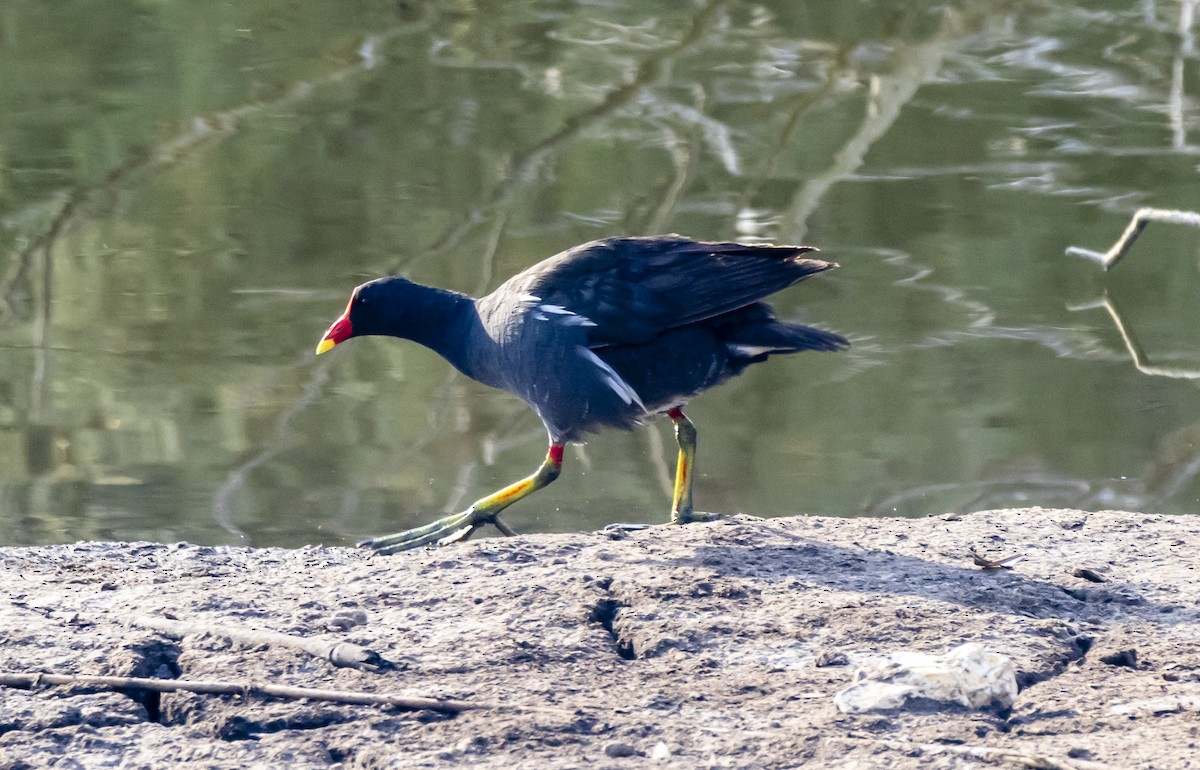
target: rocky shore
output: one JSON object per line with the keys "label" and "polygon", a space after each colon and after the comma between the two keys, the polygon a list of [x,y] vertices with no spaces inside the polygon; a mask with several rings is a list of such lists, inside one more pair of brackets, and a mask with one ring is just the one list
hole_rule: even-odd
{"label": "rocky shore", "polygon": [[[731,521],[628,532],[516,537],[376,558],[351,548],[255,549],[138,543],[97,543],[0,549],[0,671],[21,687],[0,688],[0,768],[482,767],[491,768],[762,767],[895,768],[1026,767],[1061,768],[1200,768],[1200,518],[1025,508],[917,519],[797,518]],[[996,659],[1011,661],[1015,700],[970,706],[920,696],[884,710],[846,712],[834,700],[873,659],[903,651],[939,654],[974,643]],[[163,679],[167,692],[103,687],[92,681],[28,681],[38,673]],[[174,687],[223,682],[234,689],[203,694]],[[320,690],[265,694],[260,685]],[[349,702],[383,694],[391,703]],[[1021,555],[1009,570],[992,563]]]}

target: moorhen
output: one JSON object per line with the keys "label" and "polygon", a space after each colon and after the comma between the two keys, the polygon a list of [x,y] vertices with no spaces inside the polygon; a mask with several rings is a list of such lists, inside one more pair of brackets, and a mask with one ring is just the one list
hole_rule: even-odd
{"label": "moorhen", "polygon": [[409,339],[433,349],[466,376],[517,395],[534,409],[548,430],[550,446],[544,462],[534,474],[429,525],[359,543],[380,553],[466,540],[482,525],[492,523],[506,535],[514,532],[497,517],[502,510],[558,478],[565,444],[606,427],[629,429],[662,412],[672,420],[679,449],[671,517],[676,524],[709,517],[692,511],[692,484],[697,431],[681,409],[693,397],[775,354],[809,350],[838,351],[850,345],[841,335],[776,319],[762,298],[837,264],[804,257],[812,247],[694,241],[677,235],[650,237],[619,237],[594,241],[569,249],[519,273],[481,299],[388,276],[356,287],[343,314],[331,325],[316,349],[317,355],[354,336],[385,335]]}

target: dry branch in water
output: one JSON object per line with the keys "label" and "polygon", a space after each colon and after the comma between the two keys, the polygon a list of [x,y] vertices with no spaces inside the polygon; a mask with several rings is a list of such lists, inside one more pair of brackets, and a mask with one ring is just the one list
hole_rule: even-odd
{"label": "dry branch in water", "polygon": [[1143,208],[1136,211],[1125,231],[1107,252],[1098,252],[1073,246],[1066,248],[1066,254],[1081,257],[1098,263],[1107,271],[1117,264],[1127,253],[1148,223],[1154,221],[1200,227],[1200,213],[1188,211]]}
{"label": "dry branch in water", "polygon": [[391,667],[391,664],[374,651],[348,642],[332,642],[269,631],[185,622],[147,616],[141,616],[131,621],[134,626],[155,630],[173,637],[208,634],[225,638],[241,644],[255,645],[281,646],[300,650],[329,662],[336,666],[371,670],[375,671]]}

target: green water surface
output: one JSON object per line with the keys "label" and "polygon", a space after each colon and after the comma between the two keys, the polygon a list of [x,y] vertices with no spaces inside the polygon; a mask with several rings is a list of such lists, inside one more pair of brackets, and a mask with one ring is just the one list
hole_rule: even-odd
{"label": "green water surface", "polygon": [[[510,274],[571,245],[602,236],[663,233],[813,244],[842,267],[777,296],[780,315],[833,328],[854,341],[851,352],[777,358],[695,401],[689,411],[699,428],[698,508],[752,514],[915,515],[1034,504],[1189,513],[1200,510],[1200,315],[1199,230],[1156,224],[1112,273],[1063,253],[1069,245],[1106,249],[1140,206],[1200,211],[1199,63],[1189,2],[968,1],[937,4],[857,0],[730,2],[374,2],[11,1],[0,4],[0,544],[111,538],[265,545],[336,544],[424,522],[534,470],[546,450],[539,420],[514,398],[464,379],[428,350],[392,339],[358,339],[316,359],[313,347],[356,283],[388,272],[471,293],[487,292]],[[520,531],[572,531],[619,521],[666,521],[674,450],[667,424],[603,435],[567,453],[563,477],[507,516]]]}

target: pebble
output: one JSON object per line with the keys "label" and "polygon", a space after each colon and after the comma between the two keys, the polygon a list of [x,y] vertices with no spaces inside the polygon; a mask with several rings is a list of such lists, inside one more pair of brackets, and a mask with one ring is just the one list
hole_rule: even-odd
{"label": "pebble", "polygon": [[845,653],[838,651],[826,650],[818,654],[814,662],[814,666],[819,667],[848,666],[850,662],[848,657]]}
{"label": "pebble", "polygon": [[639,753],[633,745],[627,743],[615,742],[608,744],[605,748],[605,754],[611,758],[623,758],[637,756]]}

